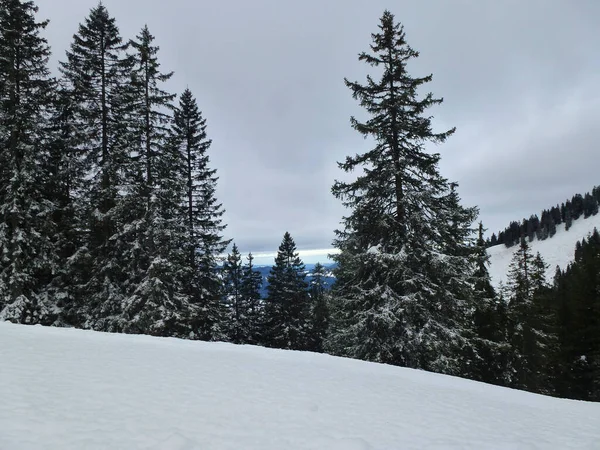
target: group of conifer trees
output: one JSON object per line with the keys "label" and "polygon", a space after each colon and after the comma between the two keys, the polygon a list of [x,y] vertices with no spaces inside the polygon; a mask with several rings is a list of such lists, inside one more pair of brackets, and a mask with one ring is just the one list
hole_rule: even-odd
{"label": "group of conifer trees", "polygon": [[478,379],[483,381],[549,395],[600,402],[600,235],[596,229],[592,233],[578,242],[575,248],[574,260],[564,271],[557,267],[552,283],[546,279],[547,265],[539,254],[533,255],[530,249],[527,236],[523,235],[510,265],[507,284],[500,286],[496,294],[490,287],[490,298],[495,298],[476,320],[481,338],[486,339],[483,370]]}
{"label": "group of conifer trees", "polygon": [[229,243],[223,239],[222,208],[215,198],[216,174],[209,166],[206,124],[189,89],[174,104],[175,95],[164,91],[164,84],[173,74],[160,71],[159,50],[147,26],[132,40],[124,41],[114,20],[100,3],[79,27],[60,67],[60,78],[51,78],[48,67],[49,46],[41,34],[47,23],[35,21],[36,6],[31,1],[0,0],[0,139],[2,143],[0,154],[0,308],[2,319],[19,322],[90,328],[97,330],[210,338],[217,332],[215,319],[221,307],[220,281],[216,271],[219,256]]}
{"label": "group of conifer trees", "polygon": [[35,21],[36,6],[29,0],[0,0],[0,318],[16,322],[255,344],[287,349],[309,350],[454,375],[544,393],[599,400],[599,345],[600,239],[596,233],[579,245],[574,263],[549,286],[544,277],[546,266],[540,255],[533,256],[524,237],[511,264],[508,284],[497,291],[491,286],[483,226],[472,229],[479,211],[461,204],[456,184],[441,176],[438,167],[441,156],[428,146],[445,142],[455,130],[434,131],[429,109],[443,101],[424,90],[433,76],[411,77],[407,65],[420,54],[407,44],[403,28],[387,10],[383,15],[368,52],[358,58],[378,70],[363,83],[345,80],[353,96],[368,113],[365,121],[352,117],[352,127],[375,143],[373,149],[348,157],[338,165],[345,172],[357,174],[354,178],[335,182],[331,191],[349,210],[335,236],[335,285],[325,293],[324,270],[319,264],[310,283],[292,237],[286,232],[269,276],[267,298],[260,298],[261,278],[249,254],[245,265],[235,244],[221,267],[220,256],[231,242],[224,238],[223,208],[216,198],[217,172],[209,166],[207,125],[189,89],[178,100],[163,87],[173,73],[161,71],[154,38],[146,26],[132,41],[123,41],[115,21],[102,4],[93,9],[75,34],[57,80],[48,71],[49,46],[40,33],[47,23]]}
{"label": "group of conifer trees", "polygon": [[565,230],[569,231],[573,221],[582,217],[587,218],[598,214],[600,199],[600,187],[596,186],[589,192],[585,193],[585,195],[577,194],[570,199],[563,203],[542,211],[541,216],[541,220],[537,215],[533,215],[528,219],[523,219],[522,222],[512,221],[508,227],[498,233],[498,235],[494,234],[486,240],[486,245],[489,247],[501,244],[510,247],[519,243],[522,236],[527,236],[530,242],[535,238],[542,240],[553,237],[556,233],[558,225],[565,223]]}
{"label": "group of conifer trees", "polygon": [[324,267],[318,264],[309,284],[293,238],[286,232],[269,280],[269,297],[261,299],[262,276],[254,269],[252,254],[244,266],[236,245],[222,265],[222,254],[231,242],[224,238],[223,207],[216,199],[217,171],[210,167],[206,123],[189,88],[178,99],[163,88],[173,73],[160,70],[159,51],[147,26],[134,39],[124,41],[113,17],[100,2],[79,27],[60,67],[60,78],[53,78],[48,68],[49,46],[41,33],[48,23],[36,21],[37,6],[29,0],[0,0],[0,319],[20,323],[75,327],[106,331],[259,344],[282,348],[321,350],[328,316],[324,301]]}
{"label": "group of conifer trees", "polygon": [[277,253],[274,264],[269,272],[266,298],[261,298],[260,290],[263,281],[259,272],[253,270],[253,258],[251,253],[247,256],[248,263],[244,266],[238,247],[234,244],[222,267],[223,283],[223,304],[228,312],[225,322],[228,329],[225,339],[238,344],[252,344],[283,349],[315,351],[323,352],[323,343],[328,329],[329,317],[324,266],[318,263],[314,267],[308,281],[305,266],[300,258],[294,241],[290,234],[286,232]]}

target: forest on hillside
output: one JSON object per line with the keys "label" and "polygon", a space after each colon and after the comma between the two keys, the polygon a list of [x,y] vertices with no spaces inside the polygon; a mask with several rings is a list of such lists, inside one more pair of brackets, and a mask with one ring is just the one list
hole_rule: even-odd
{"label": "forest on hillside", "polygon": [[489,247],[501,244],[511,247],[519,242],[522,236],[526,236],[530,243],[535,238],[539,240],[543,240],[553,237],[556,233],[556,226],[563,223],[565,224],[565,231],[569,230],[573,221],[582,217],[586,218],[594,216],[598,213],[600,200],[600,187],[595,186],[590,193],[588,192],[584,195],[576,194],[569,200],[548,209],[544,209],[541,213],[541,218],[537,215],[531,215],[528,220],[526,218],[521,221],[512,221],[508,227],[498,233],[498,235],[494,234],[486,240],[486,245]]}
{"label": "forest on hillside", "polygon": [[367,113],[364,122],[352,116],[350,125],[362,136],[373,138],[374,146],[338,162],[346,181],[333,180],[331,192],[348,210],[334,238],[335,284],[326,290],[322,266],[315,268],[309,281],[292,236],[285,232],[269,275],[266,298],[260,294],[262,280],[250,253],[245,257],[225,234],[224,209],[216,196],[218,177],[209,157],[211,144],[207,123],[191,90],[178,94],[166,91],[164,83],[176,74],[161,68],[159,45],[147,26],[130,38],[121,37],[117,21],[101,2],[80,23],[60,64],[60,76],[52,78],[48,63],[51,48],[43,35],[47,22],[37,18],[37,6],[30,0],[0,0],[0,319],[20,323],[259,345],[290,350],[307,350],[453,375],[545,394],[600,401],[600,240],[597,232],[578,243],[574,262],[551,283],[543,277],[546,267],[541,255],[532,255],[528,245],[532,233],[552,234],[553,224],[598,212],[598,192],[573,199],[568,207],[548,210],[538,223],[531,220],[499,235],[496,242],[517,246],[506,285],[495,290],[490,281],[483,224],[477,226],[478,208],[461,204],[456,182],[446,179],[439,171],[440,154],[429,151],[429,144],[443,145],[456,129],[433,130],[431,110],[443,100],[425,91],[433,75],[414,76],[409,65],[420,54],[408,44],[403,25],[386,10],[358,59],[374,70],[363,82],[344,79],[350,94]]}

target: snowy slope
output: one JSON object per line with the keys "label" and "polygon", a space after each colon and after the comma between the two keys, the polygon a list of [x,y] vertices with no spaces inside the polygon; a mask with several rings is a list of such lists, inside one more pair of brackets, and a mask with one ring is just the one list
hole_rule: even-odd
{"label": "snowy slope", "polygon": [[0,323],[0,450],[83,450],[87,449],[160,450],[300,450],[489,449],[591,449],[600,446],[600,404],[555,399],[429,373],[315,354],[228,345],[40,327],[31,327]]}
{"label": "snowy slope", "polygon": [[[565,269],[569,263],[573,261],[576,242],[592,233],[595,227],[600,231],[600,214],[585,219],[582,217],[577,220],[573,221],[571,228],[565,232],[565,225],[561,224],[557,226],[557,232],[555,236],[542,241],[535,239],[530,243],[530,247],[534,256],[538,251],[549,266],[546,274],[547,282],[552,282],[556,269],[557,264],[561,269]],[[506,282],[506,275],[514,253],[518,247],[517,245],[509,248],[503,245],[498,245],[487,249],[490,256],[490,264],[489,271],[493,284],[497,287],[500,281]]]}

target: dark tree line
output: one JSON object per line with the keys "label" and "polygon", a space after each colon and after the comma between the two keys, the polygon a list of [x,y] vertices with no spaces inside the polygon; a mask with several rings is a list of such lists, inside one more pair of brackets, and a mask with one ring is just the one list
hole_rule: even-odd
{"label": "dark tree line", "polygon": [[284,236],[268,278],[267,297],[261,299],[260,292],[262,282],[260,273],[252,269],[253,256],[248,254],[248,263],[244,266],[238,248],[234,245],[223,266],[223,275],[225,299],[224,305],[229,316],[225,322],[230,328],[226,339],[239,344],[255,344],[275,348],[295,350],[323,351],[322,345],[327,331],[329,312],[324,276],[326,271],[321,264],[316,264],[309,283],[304,265],[298,254],[295,242],[287,231]]}
{"label": "dark tree line", "polygon": [[530,391],[600,401],[600,237],[597,232],[577,245],[574,262],[549,285],[543,277],[547,267],[540,255],[533,255],[527,242],[553,236],[557,225],[598,213],[599,188],[520,223],[514,222],[493,241],[511,246],[517,243],[506,286],[494,289],[490,281],[483,225],[473,229],[479,211],[461,204],[457,184],[443,177],[438,169],[441,154],[428,151],[427,144],[443,144],[455,130],[434,131],[429,110],[443,101],[430,93],[421,96],[433,76],[411,77],[407,66],[420,54],[407,44],[403,26],[386,10],[368,52],[361,53],[358,59],[381,70],[362,83],[345,80],[348,87],[368,114],[364,121],[351,118],[352,127],[375,145],[369,151],[348,157],[338,165],[356,178],[335,182],[331,192],[349,209],[335,238],[336,281],[330,293],[325,290],[324,267],[318,264],[309,280],[290,233],[284,235],[268,279],[268,297],[260,298],[262,280],[249,253],[245,262],[236,244],[222,262],[229,240],[224,238],[223,208],[216,196],[217,174],[210,164],[207,125],[190,90],[178,97],[165,90],[165,82],[174,75],[160,69],[160,50],[147,26],[131,41],[123,41],[115,21],[102,4],[93,9],[75,34],[58,79],[51,78],[47,66],[50,47],[40,34],[47,22],[35,22],[36,6],[29,0],[0,0],[0,319],[16,322],[262,345],[281,349],[309,350],[449,374]]}
{"label": "dark tree line", "polygon": [[[474,343],[470,354],[471,378],[485,382],[543,394],[589,401],[600,401],[600,234],[596,230],[588,237],[577,243],[573,262],[563,271],[558,268],[551,284],[545,278],[547,266],[540,254],[532,254],[526,237],[522,238],[510,264],[507,283],[496,290],[490,285],[486,267],[487,258],[482,251],[475,281],[479,294],[474,316]],[[480,231],[480,247],[484,240]]]}
{"label": "dark tree line", "polygon": [[105,6],[99,4],[78,28],[56,80],[51,77],[47,66],[50,49],[40,33],[48,22],[36,22],[34,2],[18,0],[0,0],[0,140],[0,317],[11,322],[85,328],[94,330],[261,344],[275,347],[321,350],[327,319],[322,265],[317,268],[311,287],[305,281],[306,274],[290,235],[286,234],[271,274],[268,299],[261,299],[261,275],[254,267],[251,253],[244,265],[236,245],[221,266],[222,255],[230,241],[224,238],[223,208],[216,198],[217,171],[210,167],[207,125],[189,88],[178,99],[163,86],[174,74],[160,70],[160,50],[146,25],[135,38],[126,42]]}
{"label": "dark tree line", "polygon": [[557,350],[554,356],[552,377],[554,391],[558,396],[584,400],[600,401],[600,235],[596,229],[591,235],[577,243],[573,262],[563,271],[557,268],[552,291],[552,302],[556,319],[556,328]]}
{"label": "dark tree line", "polygon": [[561,204],[542,211],[541,218],[536,215],[532,215],[529,219],[523,219],[522,222],[512,221],[508,227],[498,233],[498,235],[494,234],[485,241],[487,247],[503,244],[509,247],[519,243],[522,237],[526,237],[530,242],[535,238],[542,240],[553,237],[556,233],[556,226],[565,223],[565,229],[569,230],[573,221],[581,217],[587,218],[591,216],[595,216],[598,212],[598,206],[600,202],[600,187],[596,186],[589,192],[584,195],[578,194],[574,195],[571,199]]}
{"label": "dark tree line", "polygon": [[124,41],[115,22],[102,3],[93,9],[74,35],[72,44],[60,66],[61,77],[51,78],[47,66],[50,49],[40,33],[47,23],[35,21],[36,6],[30,1],[4,0],[0,3],[1,39],[0,91],[2,104],[0,196],[0,316],[14,322],[77,327],[108,331],[213,338],[217,332],[204,323],[220,307],[221,295],[217,271],[218,255],[228,243],[223,238],[222,209],[215,199],[216,176],[209,166],[204,122],[190,91],[185,92],[176,106],[175,95],[165,91],[162,86],[173,74],[160,71],[159,50],[147,26],[132,40]]}

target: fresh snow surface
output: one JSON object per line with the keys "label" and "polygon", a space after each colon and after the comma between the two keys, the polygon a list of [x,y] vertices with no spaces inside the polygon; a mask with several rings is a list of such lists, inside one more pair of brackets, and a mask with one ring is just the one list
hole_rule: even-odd
{"label": "fresh snow surface", "polygon": [[[576,242],[588,237],[596,227],[600,232],[600,213],[585,219],[581,217],[573,222],[571,228],[566,232],[564,223],[557,226],[557,233],[552,237],[542,241],[535,239],[529,243],[532,254],[539,252],[549,267],[546,272],[546,280],[551,283],[558,265],[563,271],[574,259],[574,253]],[[518,248],[518,244],[508,248],[503,244],[489,247],[490,264],[489,271],[493,285],[498,286],[500,282],[506,283],[508,270],[514,254]]]}
{"label": "fresh snow surface", "polygon": [[600,404],[556,399],[436,374],[316,354],[141,336],[108,334],[79,330],[22,326],[0,322],[0,450],[57,450],[116,449],[131,450],[362,450],[435,449],[597,449],[600,442]]}

